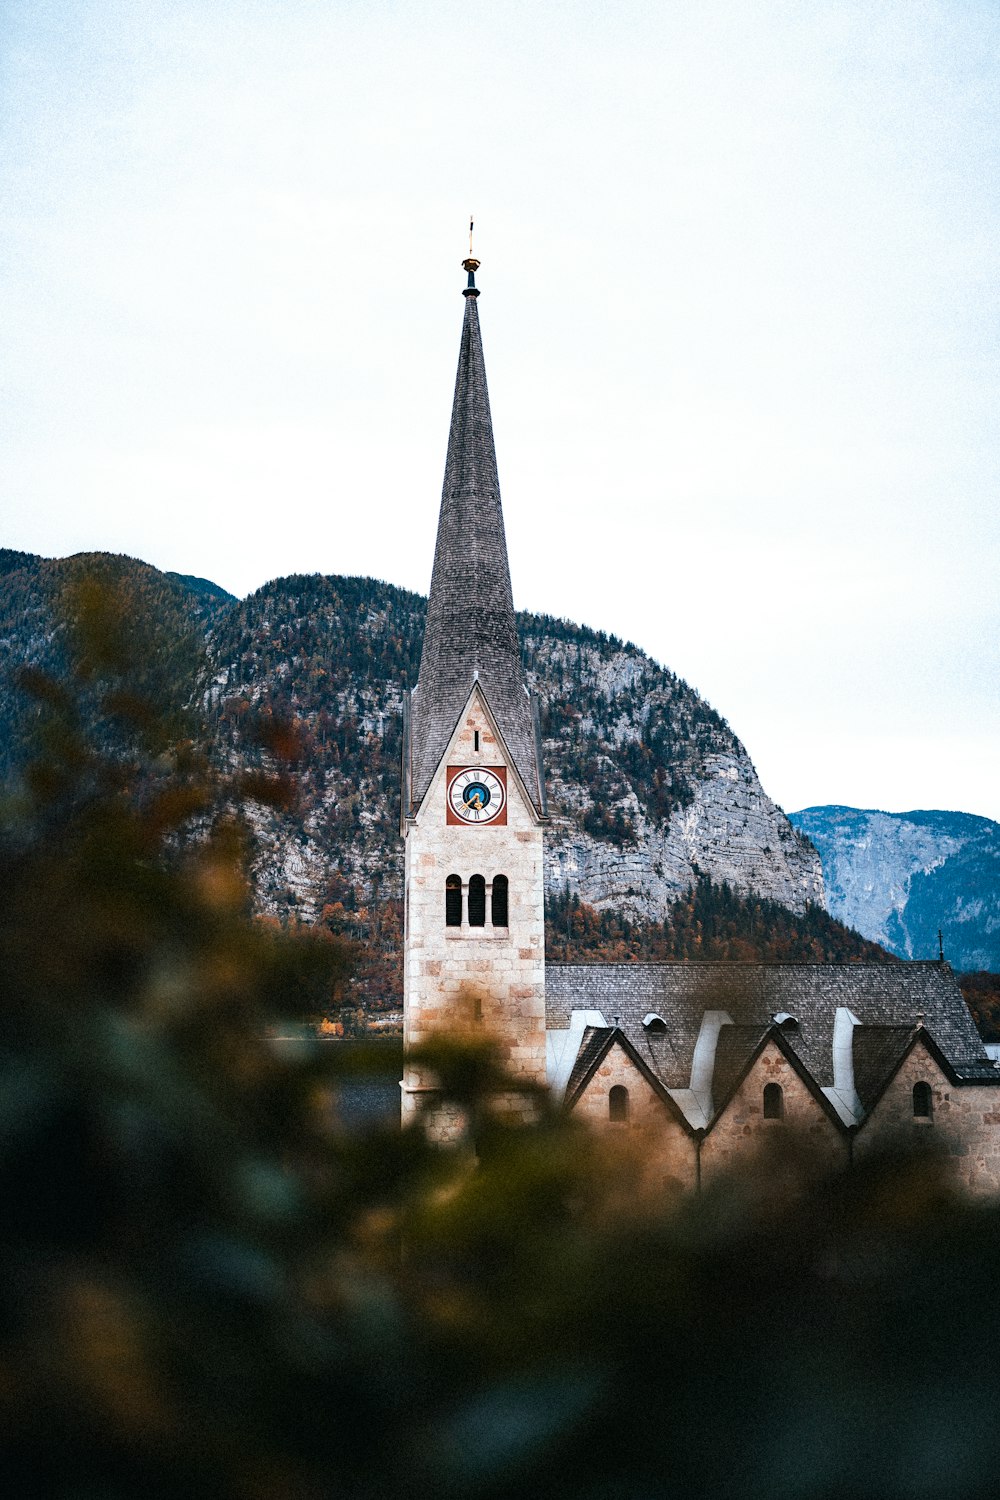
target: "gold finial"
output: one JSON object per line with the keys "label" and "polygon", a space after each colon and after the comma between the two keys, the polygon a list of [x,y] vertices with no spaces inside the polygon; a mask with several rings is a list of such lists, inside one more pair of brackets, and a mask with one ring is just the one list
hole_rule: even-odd
{"label": "gold finial", "polygon": [[468,281],[464,296],[478,296],[478,291],[475,286],[475,272],[479,269],[480,261],[473,256],[472,244],[474,221],[470,215],[469,236],[469,255],[462,263],[463,268],[468,274]]}

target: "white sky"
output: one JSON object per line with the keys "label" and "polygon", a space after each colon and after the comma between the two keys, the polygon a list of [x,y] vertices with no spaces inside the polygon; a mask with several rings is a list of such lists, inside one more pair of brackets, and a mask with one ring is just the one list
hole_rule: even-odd
{"label": "white sky", "polygon": [[306,0],[9,0],[0,6],[0,287],[3,544],[52,556],[102,548],[211,578],[240,595],[288,572],[366,573],[427,591],[462,311],[464,223],[476,211],[481,314],[517,605],[567,616],[633,640],[699,688],[745,742],[768,792],[788,810],[811,804],[954,808],[1000,818],[997,561],[1000,202],[1000,11],[995,0],[618,0],[618,4],[317,3]]}

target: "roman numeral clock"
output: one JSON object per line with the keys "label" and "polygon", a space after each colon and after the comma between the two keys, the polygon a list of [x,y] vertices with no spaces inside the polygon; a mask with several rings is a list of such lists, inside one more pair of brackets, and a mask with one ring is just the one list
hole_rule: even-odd
{"label": "roman numeral clock", "polygon": [[478,766],[454,766],[447,769],[446,821],[449,825],[466,824],[478,825],[489,824],[501,826],[507,824],[507,768],[503,766],[490,767]]}

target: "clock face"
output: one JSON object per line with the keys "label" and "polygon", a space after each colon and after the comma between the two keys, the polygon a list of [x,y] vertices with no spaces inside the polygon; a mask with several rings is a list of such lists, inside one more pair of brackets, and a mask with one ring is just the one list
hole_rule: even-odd
{"label": "clock face", "polygon": [[448,768],[447,821],[471,824],[506,823],[506,767],[491,768],[476,766]]}

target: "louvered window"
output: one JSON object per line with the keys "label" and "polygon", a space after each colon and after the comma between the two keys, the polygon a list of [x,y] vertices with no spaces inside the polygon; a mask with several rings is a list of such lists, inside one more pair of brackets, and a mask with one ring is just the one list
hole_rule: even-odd
{"label": "louvered window", "polygon": [[462,887],[461,878],[456,874],[447,876],[446,887],[446,926],[453,927],[460,927],[462,920]]}
{"label": "louvered window", "polygon": [[470,927],[484,927],[486,920],[486,887],[485,878],[477,873],[470,878],[468,892],[468,922]]}
{"label": "louvered window", "polygon": [[497,875],[493,878],[491,901],[491,918],[493,927],[508,927],[508,878],[504,875]]}

